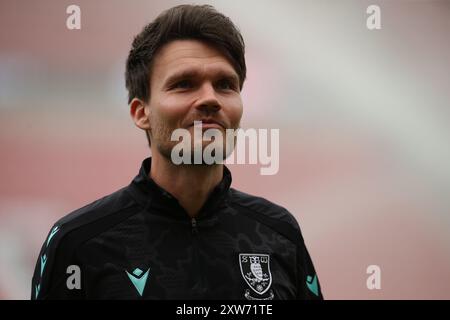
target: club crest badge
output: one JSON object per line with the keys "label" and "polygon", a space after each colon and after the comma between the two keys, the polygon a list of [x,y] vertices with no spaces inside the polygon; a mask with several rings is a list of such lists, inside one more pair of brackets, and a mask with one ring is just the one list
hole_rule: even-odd
{"label": "club crest badge", "polygon": [[239,260],[241,273],[244,279],[248,285],[253,291],[259,295],[263,295],[265,293],[269,290],[272,283],[272,278],[270,270],[270,256],[267,254],[239,254]]}

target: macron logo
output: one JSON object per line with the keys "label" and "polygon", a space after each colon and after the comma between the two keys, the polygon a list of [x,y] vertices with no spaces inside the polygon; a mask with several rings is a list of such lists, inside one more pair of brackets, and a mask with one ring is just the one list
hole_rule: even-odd
{"label": "macron logo", "polygon": [[149,272],[149,269],[144,273],[141,269],[137,268],[130,274],[128,271],[125,270],[126,273],[138,292],[140,296],[142,296],[147,280]]}
{"label": "macron logo", "polygon": [[318,293],[318,289],[317,276],[315,275],[312,277],[308,275],[306,281],[307,286],[309,290],[317,296],[319,295]]}
{"label": "macron logo", "polygon": [[47,246],[48,246],[51,240],[55,234],[59,231],[59,227],[57,226],[55,226],[51,231],[50,235],[48,237],[47,242]]}

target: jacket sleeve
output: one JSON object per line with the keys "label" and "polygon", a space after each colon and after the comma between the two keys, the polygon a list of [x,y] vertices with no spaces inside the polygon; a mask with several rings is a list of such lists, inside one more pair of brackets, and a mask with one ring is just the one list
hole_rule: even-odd
{"label": "jacket sleeve", "polygon": [[296,218],[289,212],[285,209],[284,214],[284,221],[288,224],[289,228],[285,228],[284,233],[296,246],[295,268],[297,293],[296,295],[296,299],[301,300],[323,300],[323,297],[320,283],[312,260],[305,243],[300,226]]}
{"label": "jacket sleeve", "polygon": [[307,300],[323,300],[323,297],[319,280],[317,275],[311,258],[309,254],[303,239],[298,245],[297,261],[298,286],[298,299]]}
{"label": "jacket sleeve", "polygon": [[81,286],[81,270],[74,259],[73,250],[68,242],[63,225],[56,224],[51,229],[41,248],[36,264],[32,280],[31,293],[31,300],[38,300],[75,299],[83,299],[83,289]]}

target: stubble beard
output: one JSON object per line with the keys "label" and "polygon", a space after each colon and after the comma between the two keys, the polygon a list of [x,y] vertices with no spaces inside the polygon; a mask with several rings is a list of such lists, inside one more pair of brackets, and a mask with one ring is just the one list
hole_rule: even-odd
{"label": "stubble beard", "polygon": [[[172,158],[172,150],[180,141],[171,141],[172,132],[177,128],[173,129],[161,122],[155,121],[149,130],[152,145],[154,144],[157,150],[161,155],[164,158],[171,163],[173,163]],[[232,153],[235,147],[236,143],[236,136],[233,136],[232,141],[229,141],[232,139],[227,139],[227,135],[225,134],[225,130],[221,130],[223,137],[223,141],[222,148],[223,146],[222,155],[223,161]],[[191,150],[190,154],[191,164],[194,164],[195,156],[193,150],[195,150],[194,145],[194,138],[195,137],[191,136],[191,145],[189,149]],[[215,141],[203,141],[201,149],[202,155],[206,146],[207,146]],[[210,166],[219,165],[216,163],[212,164],[208,164],[203,161],[203,157],[201,157],[202,161],[200,164],[195,164],[198,166]],[[236,131],[240,126],[240,123],[234,128],[230,128]],[[183,164],[186,165],[191,165],[189,164]]]}

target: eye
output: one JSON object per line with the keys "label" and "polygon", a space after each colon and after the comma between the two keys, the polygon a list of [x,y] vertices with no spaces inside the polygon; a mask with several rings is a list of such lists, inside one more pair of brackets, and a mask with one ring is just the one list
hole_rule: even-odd
{"label": "eye", "polygon": [[182,80],[177,82],[170,88],[175,89],[185,89],[192,88],[193,86],[192,82],[189,80]]}
{"label": "eye", "polygon": [[223,79],[219,81],[218,80],[217,87],[220,90],[235,90],[236,88],[235,84],[231,81],[227,79]]}

